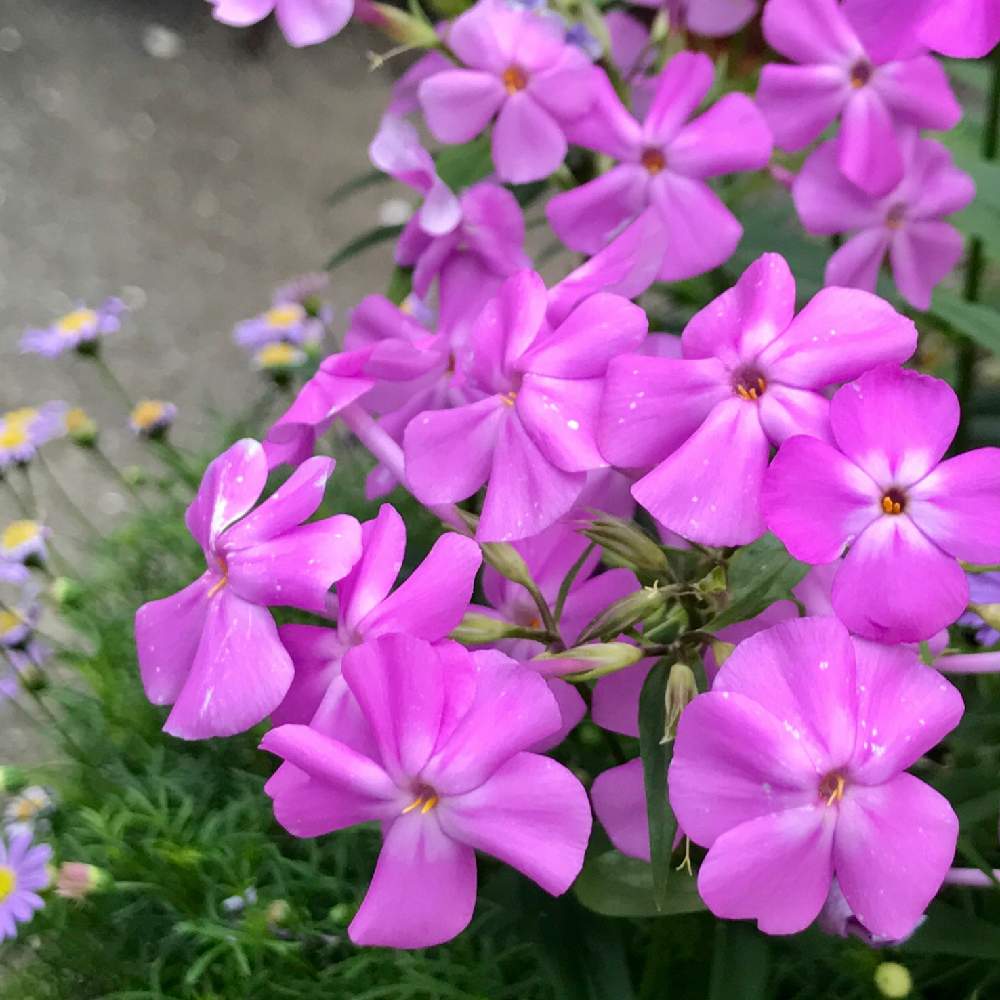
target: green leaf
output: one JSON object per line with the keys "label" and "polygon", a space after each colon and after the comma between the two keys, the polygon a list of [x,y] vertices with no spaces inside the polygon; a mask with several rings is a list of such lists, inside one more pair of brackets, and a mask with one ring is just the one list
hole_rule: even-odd
{"label": "green leaf", "polygon": [[1000,311],[985,305],[966,301],[953,292],[940,288],[934,295],[931,313],[956,333],[966,336],[982,347],[995,354],[1000,354]]}
{"label": "green leaf", "polygon": [[940,901],[936,901],[929,907],[927,919],[901,947],[903,951],[924,954],[941,954],[969,958],[982,958],[995,962],[1000,952],[1000,927]]}
{"label": "green leaf", "polygon": [[412,268],[405,268],[397,266],[392,273],[386,295],[389,300],[397,305],[401,305],[412,290]]}
{"label": "green leaf", "polygon": [[677,829],[677,820],[670,806],[667,794],[667,767],[673,751],[673,742],[662,743],[666,725],[666,705],[667,672],[664,663],[658,663],[648,674],[641,691],[639,709],[640,754],[642,763],[649,833],[654,899],[661,912],[667,901],[670,877],[673,840]]}
{"label": "green leaf", "polygon": [[328,207],[333,207],[350,198],[355,194],[372,187],[378,186],[391,180],[389,176],[378,170],[371,170],[350,179],[339,186],[328,196],[326,203]]}
{"label": "green leaf", "polygon": [[698,895],[695,879],[687,875],[673,878],[659,907],[654,899],[652,866],[647,862],[610,850],[589,858],[574,886],[574,891],[579,901],[590,910],[610,917],[647,917],[661,915],[672,915],[702,911],[706,907]]}
{"label": "green leaf", "polygon": [[354,238],[333,254],[326,264],[326,270],[332,270],[366,250],[381,243],[394,239],[402,233],[403,226],[399,225],[381,226],[367,231]]}
{"label": "green leaf", "polygon": [[808,572],[809,567],[791,557],[779,539],[769,533],[735,553],[730,560],[727,575],[729,598],[728,606],[704,625],[705,630],[715,632],[728,625],[755,617],[777,600],[789,597],[792,589]]}
{"label": "green leaf", "polygon": [[768,979],[769,959],[769,948],[767,939],[750,924],[722,921],[716,924],[715,930],[710,987],[708,1000],[730,1000],[735,997],[745,1000],[756,1000],[765,996]]}
{"label": "green leaf", "polygon": [[438,174],[443,182],[454,191],[458,192],[487,177],[493,170],[490,141],[488,134],[484,133],[466,144],[443,147],[435,157],[435,163]]}

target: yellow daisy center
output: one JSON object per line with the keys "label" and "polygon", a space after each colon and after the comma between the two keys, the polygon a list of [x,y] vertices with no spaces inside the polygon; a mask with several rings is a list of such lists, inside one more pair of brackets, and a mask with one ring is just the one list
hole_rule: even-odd
{"label": "yellow daisy center", "polygon": [[14,631],[24,624],[24,620],[20,615],[13,611],[7,610],[0,610],[0,636],[3,636]]}
{"label": "yellow daisy center", "polygon": [[84,308],[79,308],[61,317],[55,324],[56,329],[59,334],[67,337],[76,335],[97,322],[98,318],[95,310]]}
{"label": "yellow daisy center", "polygon": [[7,866],[0,866],[0,904],[8,898],[14,893],[17,885],[17,877],[15,871],[11,868]]}
{"label": "yellow daisy center", "polygon": [[12,424],[6,423],[0,426],[0,450],[6,450],[13,449],[28,443],[29,437],[26,429],[23,425],[16,423]]}
{"label": "yellow daisy center", "polygon": [[138,403],[132,411],[131,418],[134,425],[139,428],[145,430],[150,428],[163,418],[165,410],[164,402],[154,400],[145,400]]}
{"label": "yellow daisy center", "polygon": [[264,345],[257,353],[256,360],[261,368],[275,368],[288,367],[296,364],[299,358],[299,352],[294,345],[284,342],[277,342]]}
{"label": "yellow daisy center", "polygon": [[86,412],[81,408],[73,408],[68,411],[65,416],[65,424],[66,428],[69,433],[78,433],[89,428],[92,423],[91,419]]}
{"label": "yellow daisy center", "polygon": [[270,308],[264,315],[264,319],[269,326],[275,329],[290,329],[297,325],[303,320],[305,311],[301,305],[295,304],[287,304]]}
{"label": "yellow daisy center", "polygon": [[19,520],[10,523],[0,535],[0,550],[10,551],[38,537],[40,529],[37,522],[29,520]]}
{"label": "yellow daisy center", "polygon": [[38,410],[32,407],[23,407],[9,411],[3,415],[3,423],[10,426],[26,427],[31,424],[38,415]]}

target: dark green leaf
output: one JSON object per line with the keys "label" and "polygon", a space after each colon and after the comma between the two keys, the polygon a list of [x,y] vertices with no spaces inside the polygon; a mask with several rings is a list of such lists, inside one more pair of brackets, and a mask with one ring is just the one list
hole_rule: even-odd
{"label": "dark green leaf", "polygon": [[381,243],[394,239],[402,233],[403,226],[399,225],[381,226],[367,231],[354,238],[331,256],[326,265],[326,270],[332,270],[366,250]]}
{"label": "dark green leaf", "polygon": [[769,951],[767,938],[750,924],[721,921],[716,924],[715,932],[709,1000],[731,1000],[738,997],[742,1000],[756,1000],[765,996],[768,979]]}
{"label": "dark green leaf", "polygon": [[940,288],[934,295],[932,310],[933,315],[957,333],[968,337],[980,346],[995,354],[1000,354],[1000,312],[988,306],[966,301],[954,293]]}
{"label": "dark green leaf", "polygon": [[929,908],[927,918],[914,935],[902,945],[902,951],[926,954],[942,954],[970,958],[983,958],[994,962],[1000,954],[1000,927],[940,901],[935,901]]}
{"label": "dark green leaf", "polygon": [[779,539],[769,533],[751,544],[738,550],[730,560],[727,575],[729,599],[728,607],[704,625],[705,630],[714,632],[728,625],[754,617],[778,600],[789,597],[791,590],[805,575],[809,567],[791,557]]}
{"label": "dark green leaf", "polygon": [[640,754],[642,762],[649,834],[654,898],[661,910],[667,904],[673,841],[677,828],[677,821],[670,806],[667,794],[667,769],[673,749],[673,742],[662,743],[666,725],[665,703],[667,676],[665,664],[659,663],[647,675],[640,695],[639,714]]}
{"label": "dark green leaf", "polygon": [[412,269],[397,266],[392,273],[386,295],[389,300],[397,305],[402,304],[412,290]]}
{"label": "dark green leaf", "polygon": [[484,133],[471,141],[462,145],[443,147],[436,156],[435,161],[438,174],[442,181],[456,193],[487,177],[493,170],[490,142],[488,134]]}
{"label": "dark green leaf", "polygon": [[705,906],[698,895],[695,880],[686,874],[674,877],[669,884],[666,895],[658,908],[653,892],[653,878],[651,865],[645,861],[627,857],[613,850],[589,858],[574,886],[574,890],[580,902],[589,909],[606,916],[619,917],[643,917],[689,913],[704,910]]}
{"label": "dark green leaf", "polygon": [[392,178],[378,170],[371,170],[348,180],[336,188],[327,198],[327,207],[333,207],[361,191],[387,182]]}

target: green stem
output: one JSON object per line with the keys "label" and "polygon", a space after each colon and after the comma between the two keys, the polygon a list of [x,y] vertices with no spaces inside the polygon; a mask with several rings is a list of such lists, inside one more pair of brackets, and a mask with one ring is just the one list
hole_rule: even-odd
{"label": "green stem", "polygon": [[135,405],[128,392],[108,365],[98,351],[84,356],[93,363],[104,379],[125,406],[127,414],[131,412]]}
{"label": "green stem", "polygon": [[119,483],[124,487],[142,509],[148,512],[149,508],[145,501],[135,486],[129,482],[118,468],[95,442],[89,449],[93,454],[98,463],[107,472]]}
{"label": "green stem", "polygon": [[570,569],[561,584],[553,613],[556,622],[560,621],[566,601],[572,586],[587,560],[593,552],[596,546],[592,541]]}
{"label": "green stem", "polygon": [[63,505],[73,516],[84,530],[99,540],[102,536],[101,531],[83,512],[76,504],[56,476],[54,471],[39,451],[36,455],[39,464],[47,476],[52,488],[59,496]]}
{"label": "green stem", "polygon": [[27,498],[26,503],[32,517],[37,521],[43,521],[41,510],[31,481],[27,463],[19,465],[21,474],[23,478]]}
{"label": "green stem", "polygon": [[[956,436],[955,447],[959,451],[965,446],[968,435],[966,410],[975,386],[977,351],[976,346],[970,338],[962,337],[957,345],[955,381],[962,412],[961,422]],[[992,68],[980,147],[981,157],[987,161],[996,161],[1000,144],[1000,45],[992,55]],[[964,298],[970,302],[977,302],[980,296],[984,262],[983,245],[980,237],[975,236],[970,239],[963,291]]]}
{"label": "green stem", "polygon": [[7,475],[0,475],[0,482],[3,482],[12,499],[21,517],[30,518],[31,514],[26,503],[19,493],[15,488]]}

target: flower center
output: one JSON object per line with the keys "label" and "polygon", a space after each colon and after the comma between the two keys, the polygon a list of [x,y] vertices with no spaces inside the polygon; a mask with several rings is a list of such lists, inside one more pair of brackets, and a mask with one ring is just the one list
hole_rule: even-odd
{"label": "flower center", "polygon": [[212,597],[226,586],[228,582],[228,565],[224,556],[218,555],[219,568],[221,575],[219,580],[212,586],[207,595],[208,599]]}
{"label": "flower center", "polygon": [[886,226],[891,229],[896,229],[900,228],[904,220],[906,208],[904,204],[898,203],[891,206],[888,211],[886,217]]}
{"label": "flower center", "polygon": [[92,309],[81,308],[73,311],[60,318],[55,324],[57,332],[64,337],[73,336],[96,324],[98,317]]}
{"label": "flower center", "polygon": [[439,802],[439,797],[435,791],[428,786],[420,785],[415,790],[416,796],[412,802],[403,809],[401,814],[406,815],[419,809],[421,814],[425,814],[429,812],[437,806]]}
{"label": "flower center", "polygon": [[762,373],[754,367],[749,366],[738,370],[734,374],[732,381],[734,392],[741,398],[748,401],[756,401],[766,392],[767,383]]}
{"label": "flower center", "polygon": [[3,417],[3,421],[7,426],[27,427],[33,422],[38,415],[38,410],[32,407],[23,407],[6,412]]}
{"label": "flower center", "polygon": [[862,59],[854,64],[850,71],[850,82],[852,87],[859,89],[867,84],[870,80],[873,74],[873,67],[867,60]]}
{"label": "flower center", "polygon": [[141,429],[149,429],[164,417],[165,409],[164,404],[160,401],[146,400],[137,404],[130,415],[135,426]]}
{"label": "flower center", "polygon": [[6,636],[14,631],[24,625],[24,620],[20,615],[13,611],[7,610],[0,610],[0,636]]}
{"label": "flower center", "polygon": [[500,398],[501,402],[508,406],[513,407],[515,404],[517,397],[517,390],[512,390],[500,394]]}
{"label": "flower center", "polygon": [[640,159],[641,164],[650,174],[654,176],[666,168],[666,158],[662,150],[655,148],[648,148],[642,151]]}
{"label": "flower center", "polygon": [[65,418],[65,425],[67,430],[70,434],[77,433],[87,430],[91,426],[92,422],[86,412],[81,408],[73,408],[66,413]]}
{"label": "flower center", "polygon": [[13,449],[27,444],[29,440],[27,430],[23,425],[17,424],[0,426],[0,449]]}
{"label": "flower center", "polygon": [[299,362],[301,356],[299,351],[291,343],[281,341],[264,345],[256,354],[256,362],[262,368],[267,369],[293,367]]}
{"label": "flower center", "polygon": [[275,329],[288,330],[299,324],[305,318],[305,310],[300,304],[287,304],[274,307],[267,311],[263,317],[267,325]]}
{"label": "flower center", "polygon": [[528,81],[527,75],[523,69],[515,64],[508,67],[503,73],[501,79],[504,86],[508,94],[512,95],[525,89],[527,85]]}
{"label": "flower center", "polygon": [[819,794],[821,799],[825,801],[826,805],[830,806],[841,800],[844,794],[846,782],[844,775],[838,772],[831,772],[824,777],[821,782],[819,788]]}
{"label": "flower center", "polygon": [[883,513],[889,515],[898,515],[904,513],[906,506],[906,498],[904,493],[900,490],[896,488],[892,488],[885,493],[881,501],[881,505]]}
{"label": "flower center", "polygon": [[17,885],[17,876],[13,869],[7,866],[0,866],[0,904],[7,899],[14,893]]}

